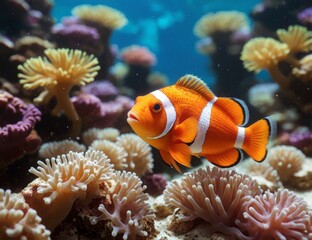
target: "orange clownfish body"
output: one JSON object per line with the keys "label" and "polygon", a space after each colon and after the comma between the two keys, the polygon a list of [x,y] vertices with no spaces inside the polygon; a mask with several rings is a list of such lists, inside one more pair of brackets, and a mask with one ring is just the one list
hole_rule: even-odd
{"label": "orange clownfish body", "polygon": [[175,85],[170,86],[157,90],[146,95],[137,97],[135,104],[128,114],[128,122],[136,134],[140,136],[143,140],[159,150],[164,161],[180,172],[180,169],[176,162],[188,167],[190,167],[191,155],[204,157],[214,164],[223,167],[228,167],[238,163],[243,156],[241,150],[243,150],[252,158],[257,161],[262,161],[266,156],[266,146],[274,129],[273,123],[267,118],[260,120],[246,128],[242,126],[247,123],[249,116],[248,110],[245,103],[239,99],[216,97],[202,80],[192,75],[186,75],[178,80]]}

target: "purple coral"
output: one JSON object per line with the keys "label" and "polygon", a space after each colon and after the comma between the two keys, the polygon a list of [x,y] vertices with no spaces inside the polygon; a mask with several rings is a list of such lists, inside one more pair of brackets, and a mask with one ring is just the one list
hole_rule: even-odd
{"label": "purple coral", "polygon": [[34,106],[30,104],[29,105],[25,104],[22,100],[13,96],[7,92],[0,90],[0,114],[1,118],[0,125],[0,153],[1,157],[0,168],[10,164],[15,160],[21,157],[26,153],[28,153],[36,151],[40,144],[40,138],[33,132],[34,126],[41,118],[41,112]]}
{"label": "purple coral", "polygon": [[312,132],[307,129],[301,129],[290,134],[289,137],[288,142],[289,140],[289,144],[301,150],[306,153],[312,153]]}
{"label": "purple coral", "polygon": [[114,100],[102,102],[99,98],[93,95],[84,93],[77,96],[70,98],[79,116],[82,120],[84,128],[93,128],[95,127],[100,128],[109,127],[113,127],[115,123],[119,122],[120,118],[122,117],[126,120],[126,114],[130,109],[133,105],[133,100],[124,96],[117,96]]}
{"label": "purple coral", "polygon": [[150,174],[142,176],[142,180],[143,184],[147,186],[146,192],[152,196],[157,196],[161,195],[166,187],[167,183],[167,179],[161,174]]}
{"label": "purple coral", "polygon": [[99,98],[103,101],[111,100],[115,98],[119,93],[118,89],[110,82],[105,80],[103,81],[96,81],[91,83],[87,85],[82,88],[83,92],[94,95]]}
{"label": "purple coral", "polygon": [[312,229],[311,221],[312,217],[311,209],[309,211],[308,205],[302,198],[297,196],[292,192],[286,189],[280,190],[274,193],[267,191],[262,195],[256,196],[244,204],[245,211],[244,214],[245,221],[241,222],[237,221],[238,225],[256,239],[284,239],[282,240],[291,239],[311,239]]}
{"label": "purple coral", "polygon": [[61,23],[56,25],[52,28],[52,32],[54,39],[57,43],[59,47],[76,48],[86,51],[90,53],[97,54],[103,50],[101,44],[100,40],[100,36],[98,32],[95,28],[81,24],[76,23],[72,24],[67,23],[65,24]]}
{"label": "purple coral", "polygon": [[305,25],[309,25],[312,26],[312,7],[308,7],[310,8],[307,8],[300,12],[297,16],[298,20],[303,24]]}

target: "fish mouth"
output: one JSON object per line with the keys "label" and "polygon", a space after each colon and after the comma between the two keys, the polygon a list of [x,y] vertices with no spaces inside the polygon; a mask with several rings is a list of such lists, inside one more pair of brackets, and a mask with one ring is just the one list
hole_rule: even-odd
{"label": "fish mouth", "polygon": [[130,122],[138,122],[139,120],[136,114],[130,111],[129,111],[127,115],[128,118],[127,119],[128,124]]}

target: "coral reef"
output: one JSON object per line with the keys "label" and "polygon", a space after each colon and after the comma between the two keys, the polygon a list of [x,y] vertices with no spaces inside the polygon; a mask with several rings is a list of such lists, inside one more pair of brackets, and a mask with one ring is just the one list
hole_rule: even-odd
{"label": "coral reef", "polygon": [[37,170],[33,167],[28,171],[38,177],[21,192],[26,202],[37,211],[43,222],[49,229],[53,230],[67,216],[71,209],[74,202],[78,199],[83,202],[87,203],[91,200],[96,197],[99,191],[99,183],[110,179],[113,173],[113,167],[106,155],[99,151],[90,150],[85,153],[80,153],[70,152],[65,155],[58,156],[55,158],[48,159],[44,162],[38,160],[38,165]]}
{"label": "coral reef", "polygon": [[53,110],[53,115],[58,115],[63,111],[72,122],[71,136],[75,137],[79,135],[81,126],[81,122],[70,100],[70,90],[76,85],[84,85],[94,80],[94,78],[97,74],[97,72],[100,68],[98,64],[98,60],[92,55],[88,56],[86,53],[79,50],[59,49],[47,49],[45,52],[46,57],[29,58],[24,64],[19,66],[18,69],[22,72],[17,75],[21,79],[20,82],[25,89],[35,89],[39,87],[47,89],[41,93],[34,101],[38,103],[47,104],[54,96],[57,100],[57,104]]}
{"label": "coral reef", "polygon": [[60,155],[66,154],[71,151],[74,152],[83,152],[87,149],[86,148],[85,146],[75,141],[66,139],[67,140],[48,142],[41,145],[38,153],[39,157],[44,159],[56,157]]}
{"label": "coral reef", "polygon": [[274,193],[267,191],[262,195],[256,196],[243,204],[246,210],[244,213],[244,221],[237,224],[243,229],[253,236],[253,239],[310,239],[312,234],[311,223],[312,225],[312,213],[307,204],[302,198],[297,196],[292,192],[286,189],[282,190],[281,189]]}
{"label": "coral reef", "polygon": [[38,216],[36,211],[28,206],[25,202],[23,198],[17,194],[11,193],[11,190],[4,190],[0,188],[0,239],[29,239],[46,240],[50,239],[50,231],[46,229],[44,225],[41,224],[41,218]]}
{"label": "coral reef", "polygon": [[123,80],[125,86],[133,90],[135,95],[142,95],[147,94],[149,89],[147,79],[151,71],[151,67],[156,64],[156,58],[154,54],[150,50],[145,47],[137,45],[132,45],[121,50],[120,56],[121,60],[128,64],[129,69]]}
{"label": "coral reef", "polygon": [[220,232],[234,236],[240,239],[245,239],[246,236],[237,228],[236,221],[241,218],[244,211],[243,205],[251,198],[262,193],[256,181],[251,179],[249,176],[237,173],[233,171],[222,170],[216,167],[210,169],[207,165],[206,169],[199,169],[193,173],[185,174],[181,181],[174,180],[169,184],[164,192],[164,198],[166,203],[181,210],[183,214],[183,221],[193,220],[199,218],[209,223],[208,227],[210,228],[211,233]]}
{"label": "coral reef", "polygon": [[297,107],[299,111],[305,114],[311,114],[312,110],[312,104],[309,90],[311,87],[312,82],[310,76],[309,66],[311,65],[309,54],[300,59],[298,59],[303,53],[307,53],[311,51],[312,43],[312,32],[302,26],[295,25],[293,26],[289,26],[287,30],[283,29],[278,29],[276,33],[281,41],[279,41],[272,38],[259,37],[249,40],[244,46],[241,55],[241,59],[243,62],[245,68],[249,71],[258,72],[265,68],[270,74],[274,81],[278,84],[283,95],[289,99]]}
{"label": "coral reef", "polygon": [[152,172],[154,159],[151,150],[152,150],[150,145],[149,145],[136,135],[132,133],[126,133],[128,134],[123,134],[118,137],[116,141],[116,144],[124,148],[127,154],[126,160],[127,166],[128,167],[124,170],[131,172],[135,172],[139,177],[147,173],[148,173]]}
{"label": "coral reef", "polygon": [[136,239],[135,235],[147,237],[149,233],[144,228],[147,221],[153,221],[154,215],[149,205],[147,204],[148,196],[144,191],[147,187],[143,186],[142,188],[142,181],[133,173],[122,171],[124,172],[117,171],[112,178],[113,185],[110,191],[110,196],[113,208],[110,212],[107,206],[101,204],[98,209],[101,213],[101,215],[92,219],[92,224],[96,224],[103,220],[110,220],[112,227],[112,231],[111,235],[115,237],[119,234],[123,234],[123,239]]}
{"label": "coral reef", "polygon": [[83,142],[86,146],[90,146],[94,140],[108,140],[114,142],[116,141],[118,136],[120,136],[120,132],[118,129],[114,128],[106,128],[102,129],[96,128],[91,128],[89,129],[83,133],[82,138]]}
{"label": "coral reef", "polygon": [[219,95],[235,96],[240,97],[245,95],[240,89],[243,89],[252,85],[254,83],[250,77],[252,75],[245,70],[239,58],[240,52],[244,43],[250,39],[250,32],[247,15],[245,13],[236,11],[220,11],[215,13],[209,13],[201,17],[195,24],[193,31],[196,36],[201,38],[197,45],[199,52],[209,56],[212,61],[212,68],[216,75],[215,92]]}
{"label": "coral reef", "polygon": [[35,152],[40,146],[41,140],[34,129],[35,125],[41,118],[41,113],[36,107],[31,104],[26,104],[20,99],[12,95],[5,91],[0,90],[0,112],[1,116],[0,127],[0,136],[1,140],[0,149],[1,158],[0,165],[0,169],[4,167],[13,163],[17,159],[18,159],[25,155],[23,154]]}

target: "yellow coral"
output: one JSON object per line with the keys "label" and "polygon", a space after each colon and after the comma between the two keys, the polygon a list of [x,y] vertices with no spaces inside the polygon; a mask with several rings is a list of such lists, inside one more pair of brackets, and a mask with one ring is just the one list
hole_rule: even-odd
{"label": "yellow coral", "polygon": [[33,209],[29,208],[28,204],[26,204],[24,200],[20,195],[14,194],[9,190],[4,191],[3,189],[0,189],[0,239],[23,239],[28,240],[26,239],[46,240],[50,239],[50,232],[45,226],[41,224],[41,218],[37,214],[37,212]]}
{"label": "yellow coral", "polygon": [[69,93],[73,86],[77,85],[80,86],[93,81],[99,69],[98,60],[92,55],[88,55],[84,52],[79,50],[59,49],[48,49],[44,52],[47,57],[30,58],[23,64],[18,66],[18,69],[22,72],[17,75],[21,79],[20,82],[25,89],[35,89],[39,87],[44,87],[46,90],[41,93],[34,101],[40,103],[48,103],[52,97],[56,97],[57,104],[53,111],[53,114],[58,115],[63,111],[73,123],[72,131],[72,135],[79,135],[81,124],[79,117],[74,108],[72,102],[71,104]]}
{"label": "yellow coral", "polygon": [[220,11],[216,13],[209,13],[201,17],[196,23],[194,27],[194,34],[199,37],[206,37],[216,32],[225,32],[236,31],[242,28],[246,28],[248,27],[248,23],[246,14],[236,11]]}
{"label": "yellow coral", "polygon": [[302,52],[307,52],[311,50],[312,50],[312,32],[310,31],[305,27],[297,25],[293,26],[289,26],[287,30],[283,29],[281,29],[277,30],[277,34],[280,40],[281,41],[287,44],[291,53]]}
{"label": "yellow coral", "polygon": [[292,74],[299,79],[305,82],[307,82],[311,80],[312,78],[312,54],[310,54],[302,58],[299,62],[300,66],[292,69]]}
{"label": "yellow coral", "polygon": [[243,62],[244,66],[247,70],[252,71],[258,72],[263,69],[269,69],[277,65],[279,61],[285,59],[289,53],[289,49],[287,45],[271,38],[259,37],[252,39],[245,44],[242,51],[241,55],[241,59]]}
{"label": "yellow coral", "polygon": [[94,5],[96,6],[88,5],[79,5],[81,6],[77,6],[72,10],[72,14],[85,21],[92,22],[96,23],[105,27],[109,29],[115,29],[120,28],[127,24],[128,20],[127,19],[123,13],[113,8],[107,6],[101,5]]}

